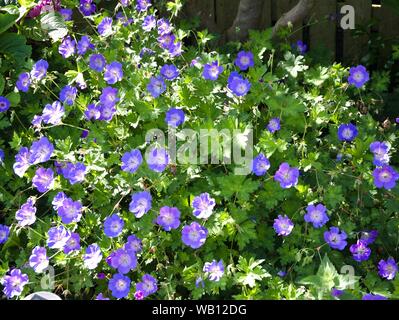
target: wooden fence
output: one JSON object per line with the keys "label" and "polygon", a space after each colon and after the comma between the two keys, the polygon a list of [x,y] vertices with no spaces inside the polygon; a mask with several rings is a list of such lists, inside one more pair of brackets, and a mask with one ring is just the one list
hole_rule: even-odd
{"label": "wooden fence", "polygon": [[[322,47],[330,52],[332,59],[349,63],[357,61],[368,52],[367,45],[370,37],[378,32],[383,38],[392,42],[395,38],[399,40],[399,15],[386,5],[372,5],[376,1],[368,0],[317,0],[317,3],[307,20],[294,26],[294,32],[291,37],[291,41],[304,40],[310,48]],[[202,25],[214,32],[222,34],[232,25],[238,9],[239,0],[186,0],[189,2],[197,2],[195,6],[197,10],[194,14],[200,17]],[[273,26],[280,16],[294,6],[299,0],[264,0],[263,5],[260,29]],[[344,30],[340,27],[340,19],[339,14],[341,7],[346,4],[351,5],[355,8],[356,30]],[[355,31],[365,27],[370,21],[375,21],[374,27],[365,28],[368,35],[358,37]],[[388,57],[391,48],[388,41],[386,46],[380,48],[379,56]]]}

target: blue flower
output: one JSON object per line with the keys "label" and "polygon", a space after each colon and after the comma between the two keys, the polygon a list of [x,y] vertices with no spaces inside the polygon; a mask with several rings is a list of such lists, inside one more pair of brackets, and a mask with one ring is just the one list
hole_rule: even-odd
{"label": "blue flower", "polygon": [[94,244],[89,245],[86,250],[85,254],[83,257],[84,265],[87,269],[92,270],[96,268],[101,261],[103,257],[101,250],[98,244],[94,243]]}
{"label": "blue flower", "polygon": [[296,48],[298,52],[302,55],[303,55],[307,52],[307,48],[308,48],[306,44],[303,41],[299,40],[298,40],[296,44]]}
{"label": "blue flower", "polygon": [[25,72],[20,74],[18,79],[16,83],[16,86],[18,90],[24,92],[28,92],[31,82],[29,73]]}
{"label": "blue flower", "polygon": [[101,115],[100,108],[98,107],[94,104],[89,104],[87,107],[86,111],[84,113],[87,120],[91,120],[92,119],[97,120],[99,119]]}
{"label": "blue flower", "polygon": [[352,67],[350,70],[350,74],[348,78],[349,85],[350,84],[356,86],[357,88],[361,88],[370,79],[369,74],[364,66],[360,65],[356,67]]}
{"label": "blue flower", "polygon": [[217,61],[215,61],[209,64],[205,64],[202,76],[203,76],[204,79],[213,81],[217,80],[219,76],[223,71],[224,70],[223,66],[219,66],[219,62]]}
{"label": "blue flower", "polygon": [[244,51],[240,51],[242,52],[239,52],[235,61],[236,66],[237,66],[243,71],[247,70],[249,67],[253,67],[254,65],[254,57],[252,52],[248,51],[249,52]]}
{"label": "blue flower", "polygon": [[151,15],[145,17],[143,22],[142,25],[143,31],[144,29],[147,33],[156,27],[156,20],[155,16]]}
{"label": "blue flower", "polygon": [[100,116],[99,120],[105,121],[109,121],[108,122],[112,120],[114,115],[116,112],[117,111],[115,107],[111,105],[106,105],[100,104],[99,108],[100,112]]}
{"label": "blue flower", "polygon": [[193,211],[193,215],[198,218],[201,219],[207,219],[212,215],[213,211],[214,208],[216,204],[215,199],[210,197],[211,196],[207,193],[203,193],[194,198],[192,203]]}
{"label": "blue flower", "polygon": [[57,227],[53,227],[48,230],[48,233],[47,246],[52,249],[63,249],[71,236],[71,232],[61,225]]}
{"label": "blue flower", "polygon": [[65,112],[65,110],[63,106],[59,101],[56,101],[51,104],[47,104],[43,110],[42,116],[41,119],[45,124],[49,124],[56,125],[60,124],[63,116],[64,116]]}
{"label": "blue flower", "polygon": [[0,224],[0,244],[5,243],[8,239],[10,231],[10,228],[8,226]]}
{"label": "blue flower", "polygon": [[13,269],[9,274],[4,276],[1,283],[4,287],[3,292],[6,296],[8,299],[12,298],[16,296],[20,296],[22,292],[25,285],[28,284],[29,280],[28,275],[22,273],[20,269]]}
{"label": "blue flower", "polygon": [[61,14],[65,21],[70,21],[72,20],[72,16],[73,12],[72,9],[66,8],[61,8],[59,11],[60,15]]}
{"label": "blue flower", "polygon": [[132,173],[136,172],[138,168],[141,164],[143,160],[142,157],[141,152],[137,149],[127,152],[122,156],[122,164],[121,168],[123,171]]}
{"label": "blue flower", "polygon": [[31,78],[36,80],[39,81],[45,77],[47,73],[47,70],[49,66],[48,62],[45,60],[41,59],[35,63],[30,73]]}
{"label": "blue flower", "polygon": [[92,2],[92,0],[80,0],[80,4],[79,8],[83,15],[88,16],[92,15],[96,10],[96,6],[95,3]]}
{"label": "blue flower", "polygon": [[357,127],[354,125],[350,123],[351,124],[343,124],[339,126],[338,131],[338,136],[339,140],[349,142],[353,140],[357,137],[358,133]]}
{"label": "blue flower", "polygon": [[53,145],[47,138],[48,137],[43,137],[37,141],[33,142],[31,147],[29,151],[29,163],[32,164],[37,164],[42,163],[48,161],[51,157],[54,150],[54,146]]}
{"label": "blue flower", "polygon": [[124,225],[124,222],[122,218],[115,214],[113,214],[113,215],[107,218],[106,219],[104,223],[104,231],[105,235],[111,238],[117,237],[122,233]]}
{"label": "blue flower", "polygon": [[30,160],[30,152],[28,148],[24,147],[22,147],[16,155],[15,158],[15,162],[13,166],[14,173],[20,177],[22,177],[30,166],[31,165]]}
{"label": "blue flower", "polygon": [[381,277],[386,279],[388,280],[392,280],[395,278],[398,271],[398,266],[394,259],[391,257],[386,260],[380,260],[378,267],[379,272],[378,272]]}
{"label": "blue flower", "polygon": [[70,198],[65,198],[62,202],[62,204],[58,207],[57,212],[60,217],[61,217],[62,223],[67,224],[69,224],[73,222],[79,222],[82,216],[82,204],[78,201],[74,201]]}
{"label": "blue flower", "polygon": [[72,40],[70,36],[66,36],[68,37],[65,37],[60,45],[58,50],[60,54],[61,54],[63,58],[67,58],[75,54],[76,50],[76,44],[75,40]]}
{"label": "blue flower", "polygon": [[103,89],[101,94],[100,97],[100,104],[104,107],[114,107],[119,100],[120,100],[118,96],[118,90],[117,88],[107,87]]}
{"label": "blue flower", "polygon": [[109,84],[114,84],[122,80],[123,76],[122,64],[116,61],[115,61],[105,66],[104,80]]}
{"label": "blue flower", "polygon": [[305,214],[304,219],[307,223],[312,223],[314,228],[320,228],[326,224],[329,220],[329,218],[326,212],[327,208],[323,205],[321,204],[316,205],[318,206],[312,205],[308,205],[306,209],[307,213]]}
{"label": "blue flower", "polygon": [[138,282],[136,285],[136,291],[140,291],[143,293],[144,297],[146,297],[154,293],[158,290],[157,281],[155,278],[148,274],[145,274],[142,278],[142,282]]}
{"label": "blue flower", "polygon": [[137,264],[137,259],[134,252],[125,250],[126,249],[121,248],[112,253],[111,266],[115,269],[117,269],[120,274],[125,274],[136,268]]}
{"label": "blue flower", "polygon": [[185,114],[183,110],[175,108],[172,108],[168,110],[166,114],[165,121],[168,125],[173,127],[177,127],[184,123],[185,119]]}
{"label": "blue flower", "polygon": [[180,212],[178,208],[174,207],[163,206],[160,210],[159,216],[157,217],[156,222],[159,225],[166,231],[171,231],[172,229],[176,229],[179,227],[180,223]]}
{"label": "blue flower", "polygon": [[72,233],[70,237],[66,243],[63,250],[65,254],[68,254],[73,251],[77,251],[80,250],[81,246],[80,245],[80,235],[77,233]]}
{"label": "blue flower", "polygon": [[251,84],[247,79],[235,77],[235,78],[228,83],[228,88],[237,96],[245,96],[249,91],[251,87]]}
{"label": "blue flower", "polygon": [[347,235],[344,231],[340,231],[340,229],[336,227],[331,227],[330,230],[325,232],[324,234],[324,238],[325,240],[331,248],[341,250],[341,251],[346,247],[347,243],[346,238],[347,240]]}
{"label": "blue flower", "polygon": [[64,168],[61,171],[65,179],[69,180],[70,184],[73,185],[77,183],[83,182],[85,178],[86,170],[87,170],[85,165],[84,164],[79,162],[75,164],[68,162]]}
{"label": "blue flower", "polygon": [[50,168],[47,169],[43,168],[38,168],[36,171],[35,175],[32,180],[32,183],[34,187],[36,187],[37,190],[42,193],[46,192],[52,189],[54,184],[54,173],[52,169]]}
{"label": "blue flower", "polygon": [[29,263],[30,267],[32,267],[36,273],[42,273],[49,265],[49,260],[47,256],[47,252],[46,248],[42,247],[36,246],[32,251],[31,255],[29,259]]}
{"label": "blue flower", "polygon": [[121,274],[115,274],[109,281],[108,287],[111,292],[112,292],[112,296],[118,299],[124,298],[128,296],[130,289],[131,280],[128,277]]}
{"label": "blue flower", "polygon": [[36,207],[34,206],[34,202],[33,198],[29,198],[26,203],[22,205],[18,211],[16,213],[16,219],[18,222],[18,226],[23,227],[31,225],[36,221]]}
{"label": "blue flower", "polygon": [[285,189],[287,189],[297,185],[299,176],[299,171],[298,169],[294,167],[289,167],[291,166],[287,163],[282,163],[279,167],[274,176],[274,180],[280,183],[280,186]]}
{"label": "blue flower", "polygon": [[277,235],[282,236],[288,236],[292,231],[294,227],[294,223],[285,215],[286,216],[279,215],[277,219],[274,220],[273,228],[274,228]]}
{"label": "blue flower", "polygon": [[165,148],[159,148],[153,147],[150,151],[148,155],[147,163],[149,168],[153,171],[158,172],[163,172],[166,168],[169,163],[169,156]]}
{"label": "blue flower", "polygon": [[112,34],[112,22],[113,22],[112,18],[108,17],[104,17],[98,26],[98,31],[101,36],[106,37]]}
{"label": "blue flower", "polygon": [[132,195],[131,201],[129,205],[129,211],[135,214],[136,218],[140,218],[150,210],[152,206],[152,199],[151,194],[147,191],[142,191],[144,192],[139,192]]}
{"label": "blue flower", "polygon": [[273,133],[280,130],[281,128],[280,123],[280,119],[278,118],[272,118],[269,122],[267,126],[268,131],[272,133]]}
{"label": "blue flower", "polygon": [[197,249],[202,246],[205,242],[208,234],[208,230],[207,229],[196,222],[193,222],[189,225],[187,225],[183,227],[182,232],[182,241],[185,245],[189,246],[194,249]]}
{"label": "blue flower", "polygon": [[4,96],[0,96],[0,112],[5,112],[9,109],[10,105],[10,101],[5,97]]}
{"label": "blue flower", "polygon": [[252,171],[255,175],[260,176],[264,176],[270,167],[270,162],[263,153],[261,153],[256,157],[254,159],[252,165]]}
{"label": "blue flower", "polygon": [[151,5],[151,1],[149,0],[137,0],[137,2],[136,7],[137,11],[142,12],[147,10]]}
{"label": "blue flower", "polygon": [[366,243],[360,240],[358,240],[356,244],[351,245],[349,249],[352,254],[354,260],[359,262],[368,260],[370,256],[371,252],[371,249],[367,247]]}
{"label": "blue flower", "polygon": [[221,259],[218,263],[216,260],[211,261],[213,262],[207,262],[205,263],[203,268],[203,272],[208,273],[208,277],[210,281],[212,281],[219,282],[222,277],[224,273],[224,267],[223,262]]}
{"label": "blue flower", "polygon": [[77,44],[77,51],[79,55],[84,55],[88,50],[92,50],[95,48],[91,41],[90,37],[86,36],[82,36],[78,43]]}
{"label": "blue flower", "polygon": [[179,71],[174,65],[170,65],[166,64],[161,68],[160,72],[163,77],[168,80],[172,80],[176,79],[179,75]]}
{"label": "blue flower", "polygon": [[61,102],[66,103],[66,104],[72,106],[76,98],[77,92],[77,88],[69,85],[67,85],[61,90],[60,94],[60,98],[59,96]]}
{"label": "blue flower", "polygon": [[98,72],[102,72],[105,67],[106,63],[105,57],[101,54],[91,54],[89,58],[89,65],[91,69]]}
{"label": "blue flower", "polygon": [[150,94],[155,98],[159,97],[162,93],[166,91],[166,85],[162,77],[160,76],[156,76],[158,77],[151,77],[149,84],[147,85],[147,89]]}
{"label": "blue flower", "polygon": [[124,247],[125,250],[130,251],[136,254],[141,252],[142,250],[142,243],[141,239],[140,239],[134,235],[130,235],[127,239],[127,241]]}

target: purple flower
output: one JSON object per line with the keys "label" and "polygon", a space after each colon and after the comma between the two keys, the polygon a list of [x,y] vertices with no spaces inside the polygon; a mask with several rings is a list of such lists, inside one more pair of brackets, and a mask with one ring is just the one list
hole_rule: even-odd
{"label": "purple flower", "polygon": [[149,0],[137,0],[137,2],[136,7],[137,11],[142,12],[147,10],[151,5],[151,1]]}
{"label": "purple flower", "polygon": [[166,150],[167,149],[154,147],[150,151],[148,155],[147,162],[148,166],[152,171],[159,172],[163,172],[169,163],[169,156]]}
{"label": "purple flower", "polygon": [[115,62],[112,62],[105,67],[104,80],[109,84],[114,84],[122,80],[123,76],[122,64],[118,62],[114,61]]}
{"label": "purple flower", "polygon": [[95,269],[101,261],[103,256],[100,247],[95,243],[88,246],[83,257],[84,262],[84,266],[88,269],[91,270]]}
{"label": "purple flower", "polygon": [[399,174],[391,167],[388,165],[384,165],[383,167],[379,168],[377,168],[373,171],[374,183],[377,188],[384,188],[388,190],[390,190],[396,186],[396,182],[399,178]]}
{"label": "purple flower", "polygon": [[366,244],[367,245],[369,245],[375,242],[375,241],[378,236],[378,231],[376,230],[372,230],[368,232],[365,231],[361,232],[360,240]]}
{"label": "purple flower", "polygon": [[20,74],[16,83],[16,87],[17,87],[19,91],[26,92],[28,92],[31,82],[29,73],[25,72]]}
{"label": "purple flower", "polygon": [[50,168],[47,169],[43,168],[38,168],[36,171],[35,175],[32,180],[32,183],[34,187],[36,187],[37,190],[42,193],[46,192],[52,188],[54,184],[54,173],[52,169]]}
{"label": "purple flower", "polygon": [[297,185],[298,181],[299,174],[299,170],[298,169],[293,167],[291,168],[288,163],[282,163],[279,167],[278,171],[275,173],[274,180],[280,183],[280,186],[285,189],[290,188]]}
{"label": "purple flower", "polygon": [[140,218],[150,210],[152,206],[152,199],[151,195],[148,191],[144,191],[142,192],[134,193],[132,196],[131,201],[129,205],[129,211],[135,214],[136,218]]}
{"label": "purple flower", "polygon": [[101,94],[100,97],[100,103],[102,107],[105,107],[110,108],[114,107],[119,100],[120,100],[118,96],[118,90],[117,88],[107,87],[103,89]]}
{"label": "purple flower", "polygon": [[270,163],[269,161],[263,153],[261,153],[256,157],[254,159],[252,165],[252,172],[257,176],[261,176],[265,175],[267,171],[270,167]]}
{"label": "purple flower", "polygon": [[347,235],[344,231],[340,231],[340,229],[336,227],[332,227],[328,230],[331,230],[324,233],[324,238],[325,240],[331,248],[341,250],[341,251],[346,247],[347,243],[346,238],[347,240]]}
{"label": "purple flower", "polygon": [[210,281],[212,281],[219,282],[222,277],[224,273],[224,267],[223,262],[221,259],[218,263],[216,260],[211,261],[213,262],[207,262],[204,264],[203,271],[204,272],[208,273],[208,277]]}
{"label": "purple flower", "polygon": [[72,37],[68,36],[66,37],[65,37],[59,47],[58,52],[61,54],[63,58],[67,58],[75,54],[76,50],[76,41],[70,38]]}
{"label": "purple flower", "polygon": [[247,51],[249,52],[244,51],[240,51],[242,52],[239,52],[235,61],[235,65],[241,70],[244,71],[248,69],[249,67],[253,67],[254,65],[254,57],[252,53],[253,52]]}
{"label": "purple flower", "polygon": [[99,107],[98,107],[94,104],[89,104],[87,107],[85,112],[84,113],[87,120],[91,120],[92,119],[97,120],[100,118],[101,114]]}
{"label": "purple flower", "polygon": [[374,141],[376,142],[371,143],[370,146],[370,150],[374,155],[374,157],[373,164],[377,166],[383,166],[389,164],[389,157],[388,153],[390,148],[385,142]]}
{"label": "purple flower", "polygon": [[134,149],[134,150],[125,153],[122,157],[122,164],[121,168],[123,171],[132,173],[136,172],[139,167],[141,164],[143,159],[141,153],[138,149]]}
{"label": "purple flower", "polygon": [[7,298],[12,298],[15,296],[19,296],[22,292],[25,285],[29,283],[29,279],[27,275],[22,273],[20,269],[14,269],[8,274],[10,275],[5,275],[1,281],[1,284],[4,286],[3,291]]}
{"label": "purple flower", "polygon": [[40,128],[42,123],[42,116],[35,115],[32,120],[31,125],[32,123],[33,127],[38,128]]}
{"label": "purple flower", "polygon": [[172,108],[168,110],[166,114],[165,121],[169,126],[173,127],[177,127],[184,123],[185,119],[185,114],[183,110],[175,108]]}
{"label": "purple flower", "polygon": [[62,226],[57,227],[53,227],[48,230],[48,235],[47,246],[52,249],[63,249],[71,236],[71,232],[61,225]]}
{"label": "purple flower", "polygon": [[179,75],[179,71],[174,65],[170,65],[166,64],[161,68],[160,72],[163,77],[168,80],[172,80],[176,79]]}
{"label": "purple flower", "polygon": [[36,80],[39,81],[45,77],[47,73],[47,70],[49,66],[47,61],[42,59],[35,63],[30,73],[31,78]]}
{"label": "purple flower", "polygon": [[359,66],[350,68],[350,74],[348,78],[348,82],[358,88],[361,88],[365,83],[369,81],[369,74],[364,66],[360,65]]}
{"label": "purple flower", "polygon": [[234,72],[231,72],[228,78],[228,83],[230,83],[235,80],[238,79],[243,79],[243,77],[236,71],[232,71]]}
{"label": "purple flower", "polygon": [[6,112],[10,107],[10,102],[6,97],[2,96],[0,96],[0,112]]}
{"label": "purple flower", "polygon": [[136,254],[141,252],[142,250],[142,243],[141,239],[140,239],[134,235],[128,236],[126,244],[124,245],[124,249],[128,251],[130,251]]}
{"label": "purple flower", "polygon": [[174,207],[163,206],[160,210],[159,216],[157,217],[156,222],[159,225],[166,231],[171,231],[172,229],[176,229],[179,227],[180,223],[180,212],[178,208]]}
{"label": "purple flower", "polygon": [[159,35],[161,35],[168,34],[172,32],[172,27],[169,21],[170,20],[164,19],[166,18],[162,18],[158,20],[157,25]]}
{"label": "purple flower", "polygon": [[395,278],[396,274],[398,271],[398,266],[394,259],[391,257],[386,260],[380,260],[379,264],[378,265],[379,275],[383,278],[387,279],[388,280],[392,280]]}
{"label": "purple flower", "polygon": [[105,67],[106,63],[105,57],[101,54],[91,54],[89,58],[89,65],[91,69],[98,72],[102,72]]}
{"label": "purple flower", "polygon": [[280,270],[277,274],[279,277],[284,278],[287,274],[287,272],[283,270]]}
{"label": "purple flower", "polygon": [[46,137],[42,137],[40,140],[33,142],[29,152],[29,163],[32,164],[37,164],[45,162],[49,160],[54,150],[54,146],[51,143]]}
{"label": "purple flower", "polygon": [[96,5],[91,1],[93,0],[80,0],[80,4],[79,8],[82,13],[86,16],[90,16],[92,14],[96,11]]}
{"label": "purple flower", "polygon": [[307,212],[304,217],[305,222],[310,223],[312,223],[314,228],[320,228],[326,224],[329,220],[329,218],[326,212],[327,208],[323,205],[322,204],[318,204],[317,206],[312,205],[308,205],[306,209]]}
{"label": "purple flower", "polygon": [[194,216],[195,216],[200,219],[207,219],[212,215],[213,211],[214,208],[216,204],[215,199],[211,198],[209,194],[207,193],[203,193],[194,198],[192,203],[193,211]]}
{"label": "purple flower", "polygon": [[60,217],[61,217],[62,223],[67,224],[74,222],[79,222],[81,218],[82,214],[82,206],[80,201],[74,201],[70,198],[66,198],[58,208],[57,212]]}
{"label": "purple flower", "polygon": [[205,243],[207,235],[208,235],[208,231],[207,229],[196,222],[193,222],[189,225],[187,225],[183,227],[182,232],[182,240],[185,245],[189,246],[194,249],[196,249],[200,247]]}
{"label": "purple flower", "polygon": [[59,11],[59,12],[63,17],[65,21],[71,21],[72,19],[72,13],[73,15],[72,9],[66,8],[61,8]]}
{"label": "purple flower", "polygon": [[130,5],[130,0],[120,0],[121,5],[124,7],[126,7]]}
{"label": "purple flower", "polygon": [[53,207],[53,209],[57,211],[59,207],[60,208],[63,204],[63,201],[67,199],[68,198],[64,192],[59,192],[53,199],[52,203]]}
{"label": "purple flower", "polygon": [[16,155],[15,158],[15,162],[13,166],[14,173],[20,177],[23,177],[24,174],[30,166],[30,160],[29,162],[30,157],[30,153],[28,148],[24,147],[22,147]]}
{"label": "purple flower", "polygon": [[116,250],[112,256],[111,265],[114,269],[117,269],[120,274],[125,274],[136,268],[137,264],[137,260],[135,255],[132,251],[128,251],[122,248],[121,248],[117,250]]}
{"label": "purple flower", "polygon": [[346,292],[343,290],[341,290],[334,288],[331,290],[331,294],[333,297],[337,297],[337,298]]}
{"label": "purple flower", "polygon": [[104,231],[105,235],[111,238],[117,237],[122,233],[124,225],[124,222],[122,218],[115,214],[111,215],[112,216],[107,217],[104,223]]}
{"label": "purple flower", "polygon": [[104,17],[98,26],[98,31],[101,36],[106,37],[112,34],[112,22],[113,22],[112,18],[108,17]]}
{"label": "purple flower", "polygon": [[223,71],[224,70],[223,66],[219,66],[219,62],[217,61],[215,61],[209,64],[205,64],[204,67],[203,73],[202,75],[204,79],[213,81],[217,80],[219,76]]}
{"label": "purple flower", "polygon": [[340,141],[344,141],[349,142],[353,140],[357,137],[358,133],[357,127],[355,125],[351,124],[342,124],[338,129],[338,137]]}
{"label": "purple flower", "polygon": [[86,36],[82,36],[78,43],[77,44],[77,51],[79,55],[84,55],[88,50],[92,50],[96,47],[91,43],[91,41],[90,37]]}
{"label": "purple flower", "polygon": [[200,288],[200,287],[204,288],[205,286],[205,284],[201,276],[200,276],[196,278],[195,284],[196,288]]}
{"label": "purple flower", "polygon": [[142,292],[144,297],[146,297],[154,293],[158,290],[157,284],[157,280],[155,278],[148,274],[144,274],[142,278],[142,282],[138,282],[136,285],[136,292],[139,291],[141,291]]}
{"label": "purple flower", "polygon": [[308,47],[307,46],[303,41],[299,40],[298,40],[296,44],[296,48],[298,52],[302,55],[304,55],[307,51]]}
{"label": "purple flower", "polygon": [[381,295],[375,294],[377,295],[371,294],[365,294],[362,298],[362,300],[387,300],[387,298]]}
{"label": "purple flower", "polygon": [[31,255],[29,259],[29,263],[30,267],[32,267],[36,273],[42,273],[49,265],[49,260],[47,256],[47,252],[46,248],[42,247],[36,246],[33,250]]}
{"label": "purple flower", "polygon": [[99,120],[106,121],[110,122],[113,118],[113,117],[117,110],[116,110],[115,106],[110,105],[106,105],[100,104],[99,108],[100,112],[100,116]]}
{"label": "purple flower", "polygon": [[168,51],[171,57],[173,58],[181,55],[183,51],[182,46],[182,42],[178,41],[179,42],[173,43],[169,46]]}
{"label": "purple flower", "polygon": [[4,163],[5,157],[5,155],[4,150],[0,149],[0,164]]}
{"label": "purple flower", "polygon": [[145,17],[143,23],[142,22],[142,27],[144,31],[148,32],[155,28],[156,26],[156,18],[152,15],[150,15]]}
{"label": "purple flower", "polygon": [[95,300],[99,300],[104,301],[110,300],[109,298],[105,297],[104,297],[102,293],[101,293],[97,295],[95,299]]}
{"label": "purple flower", "polygon": [[274,220],[273,228],[274,228],[277,235],[282,236],[288,236],[292,231],[294,227],[294,223],[285,215],[284,216],[280,215],[278,215],[278,218]]}
{"label": "purple flower", "polygon": [[109,281],[108,287],[111,292],[112,292],[112,296],[118,299],[124,298],[128,296],[130,289],[131,280],[128,277],[121,274],[115,274]]}
{"label": "purple flower", "polygon": [[240,96],[245,96],[249,91],[251,87],[251,84],[247,79],[235,77],[235,78],[228,83],[228,88],[237,96],[242,97]]}
{"label": "purple flower", "polygon": [[273,133],[280,130],[281,126],[280,125],[280,119],[278,118],[272,118],[269,122],[267,126],[268,131],[272,133]]}
{"label": "purple flower", "polygon": [[16,219],[18,222],[18,226],[23,227],[31,225],[36,221],[36,207],[34,206],[34,202],[33,198],[29,198],[26,203],[22,205],[20,209],[16,212]]}
{"label": "purple flower", "polygon": [[124,26],[126,27],[127,26],[133,22],[134,22],[133,18],[127,18],[124,14],[124,13],[119,11],[116,15],[116,17],[118,21],[119,22]]}
{"label": "purple flower", "polygon": [[359,240],[358,240],[356,244],[351,245],[349,250],[352,254],[354,260],[358,262],[365,261],[369,259],[371,253],[371,249],[367,247],[367,246],[363,241]]}
{"label": "purple flower", "polygon": [[72,233],[66,244],[63,249],[65,254],[68,254],[73,251],[77,251],[80,250],[81,246],[80,245],[80,235],[77,233]]}
{"label": "purple flower", "polygon": [[9,227],[5,225],[0,224],[0,244],[5,243],[8,239],[10,231]]}
{"label": "purple flower", "polygon": [[62,173],[65,179],[67,179],[70,183],[72,185],[79,183],[84,181],[86,172],[86,166],[82,163],[79,162],[75,164],[69,163],[65,164],[67,165],[62,169]]}
{"label": "purple flower", "polygon": [[51,104],[47,104],[43,110],[42,116],[41,118],[44,123],[47,124],[57,125],[61,123],[62,118],[65,114],[65,110],[63,106],[59,101],[56,101]]}
{"label": "purple flower", "polygon": [[67,104],[68,105],[73,105],[74,101],[76,98],[77,92],[77,88],[72,86],[67,85],[61,90],[60,95],[60,101]]}
{"label": "purple flower", "polygon": [[149,84],[147,86],[147,91],[155,98],[159,97],[162,93],[166,91],[166,85],[161,75],[156,77],[151,77],[150,80]]}

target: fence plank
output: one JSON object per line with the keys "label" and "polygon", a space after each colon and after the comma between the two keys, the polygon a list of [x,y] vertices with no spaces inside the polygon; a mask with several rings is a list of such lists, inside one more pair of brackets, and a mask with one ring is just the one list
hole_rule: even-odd
{"label": "fence plank", "polygon": [[309,29],[309,47],[312,49],[319,47],[324,47],[329,50],[333,59],[335,58],[336,42],[336,19],[329,18],[336,13],[337,9],[337,0],[324,0],[322,4],[317,4],[311,13],[310,22],[314,22],[317,24],[312,24]]}
{"label": "fence plank", "polygon": [[[360,61],[361,56],[363,56],[367,47],[368,37],[366,36],[357,37],[353,37],[353,30],[344,30],[343,50],[344,54],[344,63],[349,64],[355,63]],[[356,21],[356,25],[361,25],[367,23],[371,19],[372,5],[372,0],[347,0],[346,4],[354,6],[355,11]]]}
{"label": "fence plank", "polygon": [[237,13],[239,5],[240,0],[216,0],[216,20],[218,31],[221,33],[229,28],[233,23]]}
{"label": "fence plank", "polygon": [[264,0],[262,9],[261,24],[261,28],[268,28],[272,26],[272,0]]}

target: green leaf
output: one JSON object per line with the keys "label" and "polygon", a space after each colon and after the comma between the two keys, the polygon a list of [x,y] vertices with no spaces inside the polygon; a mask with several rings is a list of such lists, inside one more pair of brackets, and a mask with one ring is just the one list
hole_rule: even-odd
{"label": "green leaf", "polygon": [[55,42],[63,38],[67,35],[68,31],[68,30],[66,26],[64,18],[58,13],[52,12],[50,12],[43,16],[40,21],[41,25],[41,27],[48,35],[51,39]]}
{"label": "green leaf", "polygon": [[0,52],[19,62],[26,60],[31,54],[32,50],[31,46],[26,45],[26,39],[23,35],[12,33],[4,33],[0,35]]}
{"label": "green leaf", "polygon": [[19,104],[20,100],[20,94],[16,92],[12,92],[8,94],[7,93],[6,97],[10,102],[11,106],[15,107],[16,106]]}

